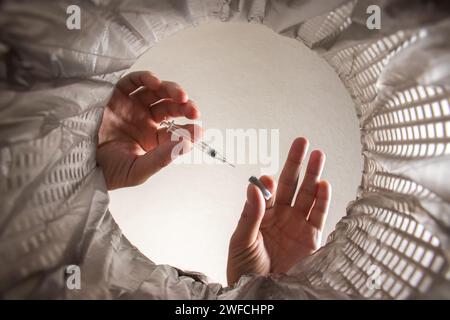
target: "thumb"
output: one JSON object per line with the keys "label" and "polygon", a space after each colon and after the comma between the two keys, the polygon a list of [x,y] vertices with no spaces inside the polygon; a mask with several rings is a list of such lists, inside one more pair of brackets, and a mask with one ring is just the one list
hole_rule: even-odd
{"label": "thumb", "polygon": [[265,211],[265,200],[260,190],[255,185],[249,184],[247,191],[247,199],[239,221],[232,238],[233,245],[248,247],[252,245],[257,239],[260,227]]}
{"label": "thumb", "polygon": [[180,141],[167,141],[159,145],[159,146],[143,155],[137,157],[130,171],[128,178],[131,185],[137,185],[143,183],[151,176],[174,161],[180,154],[184,154],[192,149],[192,144],[188,139],[183,139]]}

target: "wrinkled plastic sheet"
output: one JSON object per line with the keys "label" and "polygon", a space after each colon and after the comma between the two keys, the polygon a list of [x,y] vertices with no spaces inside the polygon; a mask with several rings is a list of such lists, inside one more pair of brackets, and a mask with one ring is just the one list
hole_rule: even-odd
{"label": "wrinkled plastic sheet", "polygon": [[[368,30],[365,26],[367,1],[271,1],[259,0],[93,1],[2,1],[0,16],[0,255],[0,293],[2,298],[223,299],[273,299],[450,297],[448,273],[449,253],[450,203],[449,128],[448,123],[450,72],[448,7],[445,2],[399,1],[376,1],[382,10],[382,30]],[[336,71],[351,95],[360,121],[364,168],[358,194],[323,248],[295,266],[286,274],[264,276],[246,275],[232,289],[210,282],[202,273],[184,271],[168,265],[157,265],[143,255],[126,239],[108,211],[108,196],[101,170],[95,160],[97,133],[103,110],[116,82],[140,55],[162,39],[177,31],[210,21],[258,23],[270,27],[276,32],[303,42],[321,55]],[[71,3],[81,6],[83,23],[91,31],[70,31],[65,28],[66,9]],[[82,270],[81,290],[68,290],[66,284],[66,267],[77,264]],[[364,285],[370,278],[372,265],[381,269],[384,285],[377,290],[370,290]],[[432,128],[434,134],[420,128],[421,124]],[[411,117],[397,115],[406,110]]]}

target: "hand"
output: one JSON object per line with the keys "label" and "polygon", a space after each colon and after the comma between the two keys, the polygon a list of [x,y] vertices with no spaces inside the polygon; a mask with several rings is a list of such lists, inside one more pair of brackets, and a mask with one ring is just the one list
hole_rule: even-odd
{"label": "hand", "polygon": [[[144,71],[129,73],[119,81],[105,110],[99,132],[99,144],[97,150],[97,162],[102,167],[108,190],[141,184],[158,171],[170,163],[179,154],[171,152],[176,144],[181,143],[181,153],[187,152],[192,147],[190,141],[172,141],[171,136],[165,129],[159,129],[159,123],[163,120],[176,117],[185,117],[189,119],[197,119],[200,115],[198,109],[188,97],[185,91],[176,83],[160,80],[150,72]],[[179,127],[186,129],[193,138],[197,139],[201,131],[199,126],[187,125]]]}
{"label": "hand", "polygon": [[293,142],[284,167],[280,176],[278,189],[274,180],[266,175],[259,179],[274,196],[266,202],[261,192],[256,186],[249,184],[247,191],[247,199],[240,219],[230,241],[227,271],[228,284],[232,285],[244,274],[255,273],[261,275],[266,275],[270,273],[285,273],[296,263],[315,252],[321,245],[321,236],[324,226],[331,196],[331,187],[329,183],[320,179],[325,159],[324,153],[317,150],[312,152],[309,161],[304,178],[294,202],[294,197],[298,182],[300,167],[308,147],[308,141],[303,138],[298,138]]}

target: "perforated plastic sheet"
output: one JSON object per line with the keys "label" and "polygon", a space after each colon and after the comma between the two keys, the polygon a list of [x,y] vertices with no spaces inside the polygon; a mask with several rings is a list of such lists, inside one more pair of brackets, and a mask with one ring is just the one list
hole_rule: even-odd
{"label": "perforated plastic sheet", "polygon": [[[379,1],[382,12],[382,29],[372,31],[365,28],[365,8],[374,1],[267,1],[261,0],[109,1],[78,1],[82,10],[84,31],[70,31],[65,28],[66,8],[77,1],[2,1],[0,16],[0,198],[0,293],[2,298],[220,298],[281,298],[290,299],[333,298],[388,298],[449,297],[450,171],[450,53],[448,37],[450,26],[448,6],[445,2],[399,1]],[[352,96],[360,122],[364,167],[359,192],[325,246],[312,256],[292,268],[287,275],[244,276],[235,288],[224,288],[208,281],[203,275],[153,263],[129,243],[108,212],[108,198],[102,174],[95,162],[97,132],[103,109],[117,80],[138,57],[158,41],[181,29],[214,20],[259,23],[270,27],[279,33],[302,41],[320,54],[336,71]],[[67,290],[65,277],[67,265],[80,265],[82,272],[81,290]],[[367,285],[376,269],[380,271],[380,287]]]}

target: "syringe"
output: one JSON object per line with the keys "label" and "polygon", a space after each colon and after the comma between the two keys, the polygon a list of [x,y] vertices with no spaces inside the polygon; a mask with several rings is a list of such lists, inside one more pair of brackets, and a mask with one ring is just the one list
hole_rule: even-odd
{"label": "syringe", "polygon": [[227,161],[227,159],[213,148],[204,142],[202,141],[194,141],[193,137],[190,136],[190,134],[186,133],[186,129],[184,129],[174,124],[174,121],[165,121],[160,122],[160,126],[164,128],[169,132],[180,138],[181,137],[187,139],[192,142],[193,146],[211,157],[220,161],[234,168],[235,165]]}

